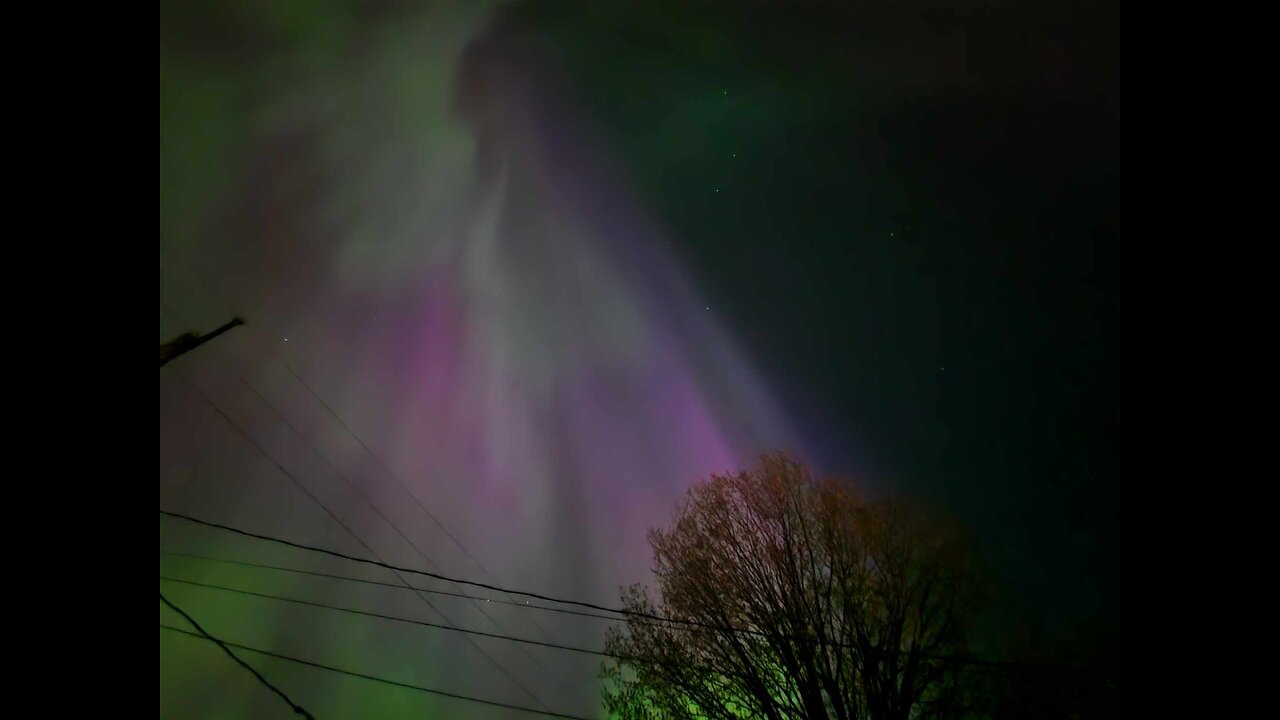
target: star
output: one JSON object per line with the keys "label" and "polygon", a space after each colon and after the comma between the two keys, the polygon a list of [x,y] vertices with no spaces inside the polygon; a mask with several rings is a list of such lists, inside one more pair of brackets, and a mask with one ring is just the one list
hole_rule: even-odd
{"label": "star", "polygon": [[284,342],[288,342],[288,338],[286,337],[284,338],[283,339]]}

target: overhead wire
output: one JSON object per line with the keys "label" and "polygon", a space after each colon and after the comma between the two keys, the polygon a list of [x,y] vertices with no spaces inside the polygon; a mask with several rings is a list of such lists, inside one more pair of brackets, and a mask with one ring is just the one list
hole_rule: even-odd
{"label": "overhead wire", "polygon": [[[200,397],[283,474],[296,485],[332,519],[376,559],[372,560],[345,556],[359,562],[379,564],[395,573],[408,587],[412,587],[400,574],[395,566],[385,563],[374,549],[347,525],[296,477],[286,468],[205,393],[203,389],[186,377],[174,364],[170,364],[170,368],[189,386],[196,390]],[[546,707],[542,700],[507,668],[483,648],[467,637],[467,641],[491,663],[513,684],[540,706]],[[419,594],[420,599],[447,623],[452,622],[423,595]]]}
{"label": "overhead wire", "polygon": [[[435,561],[393,521],[382,510],[366,491],[355,483],[308,437],[298,429],[278,407],[273,403],[251,382],[242,374],[237,374],[238,379],[258,400],[275,414],[293,433],[304,441],[310,450],[323,460],[354,492],[358,493],[365,502],[390,527],[432,568],[439,567]],[[475,609],[499,630],[507,630],[481,606],[474,603]],[[308,390],[330,413],[334,411],[307,385]],[[543,628],[534,620],[530,623],[541,632],[544,637],[550,637]],[[360,441],[335,414],[335,418],[356,441]],[[541,668],[541,661],[524,651],[531,662]],[[162,311],[167,309],[169,315],[176,318],[176,313],[162,305]],[[467,597],[459,593],[458,597]],[[483,568],[477,561],[477,566]],[[466,550],[462,549],[470,557]]]}
{"label": "overhead wire", "polygon": [[[160,514],[249,537],[364,564],[387,568],[449,582],[459,585],[465,585],[557,603],[592,609],[619,615],[618,621],[634,618],[729,633],[774,638],[779,636],[761,631],[666,616],[623,608],[613,608],[588,602],[550,596],[534,592],[494,586],[487,583],[445,576],[432,572],[389,565],[385,563],[352,556],[336,551],[298,543],[288,540],[204,520],[180,513],[160,509]],[[1000,667],[1026,667],[1025,663],[989,660],[967,657],[930,654],[921,654],[928,659],[966,664]],[[785,636],[781,639],[797,640]]]}
{"label": "overhead wire", "polygon": [[276,565],[208,556],[199,554],[161,550],[160,555],[189,558],[248,567],[259,568],[384,587],[399,590],[416,590],[430,594],[474,600],[569,615],[593,618],[614,622],[620,621],[619,617],[564,608],[558,608],[519,602],[512,600],[495,599],[477,595],[471,595],[411,585],[404,585],[348,576]]}
{"label": "overhead wire", "polygon": [[[550,717],[561,718],[568,720],[595,720],[587,717],[517,705],[460,694],[380,677],[341,668],[229,641],[221,641],[227,646],[306,666],[379,683],[465,701]],[[179,633],[203,640],[210,638],[160,622],[161,629]]]}
{"label": "overhead wire", "polygon": [[[242,375],[238,377],[260,401],[275,413],[285,425],[307,444],[309,448],[327,464],[353,491],[358,493],[368,506],[385,522],[431,567],[439,567],[402,529],[385,514],[369,494],[355,483],[324,453],[308,438],[272,403],[246,378]],[[473,603],[474,608],[499,630],[507,630],[477,603]],[[541,663],[531,655],[525,654],[530,660],[541,668]]]}
{"label": "overhead wire", "polygon": [[[276,356],[284,367],[307,392],[336,420],[346,433],[354,439],[387,476],[391,478],[414,502],[418,507],[479,570],[484,577],[496,583],[494,577],[470,551],[440,520],[409,487],[368,445],[315,389],[301,375],[268,338],[266,344],[269,353]],[[211,294],[228,299],[221,289],[207,282],[183,251],[169,247],[178,261],[188,266],[190,276],[199,284],[205,286]],[[532,617],[529,622],[545,637],[549,637],[548,632]],[[409,542],[430,563],[430,558],[415,544]],[[255,330],[249,328],[250,334],[258,334]],[[388,520],[398,533],[400,529]]]}
{"label": "overhead wire", "polygon": [[436,623],[314,601],[232,587],[216,584],[160,575],[161,581],[166,581],[260,598],[331,610],[340,612],[473,635],[543,647],[624,660],[637,660],[635,657],[561,644],[536,640]]}
{"label": "overhead wire", "polygon": [[[571,605],[623,616],[627,619],[639,619],[697,627],[714,631],[739,633],[764,637],[769,637],[768,633],[750,629],[725,627],[713,624],[619,608],[506,588],[499,585],[450,577],[443,574],[392,565],[381,561],[375,562],[324,549],[302,545],[281,539],[257,534],[162,510],[161,513],[260,539],[276,542],[357,562],[373,564],[399,573],[406,572],[425,576],[457,585],[468,585],[511,596],[518,595],[555,603]],[[387,476],[395,480],[433,522],[488,578],[493,578],[478,560],[421,501],[417,496],[386,464],[278,351],[271,348],[270,352],[279,356],[284,367],[343,428],[379,466]],[[934,659],[980,665],[997,666],[1022,665],[1010,662],[943,656],[928,656]],[[509,602],[514,606],[593,617],[601,619],[623,619],[588,613]],[[242,381],[297,432],[296,428],[250,384],[241,376]],[[450,594],[443,591],[421,589],[406,582],[405,589],[438,594]],[[462,594],[453,595],[474,600],[482,599]],[[193,276],[203,284],[204,278],[193,271]],[[429,561],[426,555],[410,541],[423,557]],[[316,452],[333,465],[317,448]],[[294,569],[274,568],[299,573]]]}
{"label": "overhead wire", "polygon": [[[314,716],[292,700],[287,694],[270,682],[260,673],[232,651],[228,645],[232,645],[215,637],[206,630],[190,615],[171,601],[161,591],[160,599],[164,604],[184,618],[198,631],[199,635],[187,633],[215,643],[238,664],[250,672],[259,682],[281,698],[297,714],[301,715],[309,720],[315,720]],[[182,632],[187,632],[174,628],[170,628]]]}

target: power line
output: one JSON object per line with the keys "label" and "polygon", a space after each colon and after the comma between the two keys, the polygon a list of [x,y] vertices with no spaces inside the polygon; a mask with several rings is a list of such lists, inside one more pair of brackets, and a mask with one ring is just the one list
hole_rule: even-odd
{"label": "power line", "polygon": [[293,701],[281,690],[272,684],[251,666],[233,652],[228,645],[234,645],[234,643],[227,643],[216,638],[209,633],[191,616],[166,598],[163,593],[160,593],[160,599],[163,603],[186,619],[199,633],[199,635],[175,628],[170,629],[214,642],[229,656],[238,664],[246,669],[262,684],[285,701],[295,713],[301,715],[309,720],[315,720],[314,716]]}
{"label": "power line", "polygon": [[[461,585],[468,585],[504,593],[529,597],[551,602],[577,606],[616,614],[631,618],[639,618],[664,623],[677,624],[716,631],[770,638],[777,637],[761,631],[669,617],[621,608],[613,608],[586,602],[559,598],[526,591],[504,588],[480,582],[450,577],[427,571],[390,565],[382,562],[359,558],[335,551],[297,543],[287,540],[240,529],[161,509],[160,514],[253,538],[356,562],[424,576]],[[949,662],[996,667],[1026,667],[1025,663],[1007,662],[939,655],[923,654],[925,658]],[[836,642],[836,646],[848,647]],[[905,654],[909,651],[898,651]],[[782,638],[793,640],[797,638]]]}
{"label": "power line", "polygon": [[[338,476],[353,490],[357,492],[382,520],[388,524],[429,566],[439,567],[399,526],[386,516],[369,495],[352,481],[308,438],[273,404],[246,378],[242,375],[238,378],[261,402],[274,412],[291,431],[305,442],[312,451],[328,464]],[[491,623],[500,630],[507,630],[491,616],[477,603],[473,603],[476,609]],[[541,668],[541,663],[531,655],[524,653],[534,664]]]}
{"label": "power line", "polygon": [[160,550],[161,555],[190,558],[214,562],[307,575],[390,588],[400,590],[415,590],[431,594],[495,603],[528,609],[532,609],[617,622],[621,618],[600,614],[519,602],[420,587],[403,585],[341,575],[268,564],[214,557],[197,554]]}
{"label": "power line", "polygon": [[[335,473],[341,479],[354,491],[358,493],[365,502],[373,509],[375,513],[395,531],[415,552],[425,560],[430,567],[436,567],[437,565],[426,552],[421,549],[398,525],[387,516],[369,496],[369,494],[362,489],[347,476],[323,451],[293,424],[283,412],[278,408],[242,374],[238,374],[238,378],[243,385],[264,405],[269,409],[297,436],[305,442],[309,449],[324,461]],[[303,383],[310,393],[320,401],[322,405],[342,423],[345,430],[355,439],[360,442],[359,438],[355,436],[327,405],[310,387]],[[497,620],[488,614],[482,606],[475,604],[475,608],[479,612],[498,629],[505,630]],[[245,324],[238,316],[237,318],[227,325],[219,329],[219,332],[224,332],[227,328]],[[346,530],[354,536],[356,535],[353,531],[339,520],[330,512],[329,514]],[[544,628],[538,625],[535,620],[531,623],[542,633],[544,637],[549,637]],[[526,652],[525,655],[536,665],[541,668],[541,663],[535,658]],[[362,540],[361,544],[365,546],[375,557],[379,556],[366,544]],[[477,565],[484,572],[484,568],[473,558],[471,558]],[[212,401],[205,394],[204,399],[212,405]],[[186,377],[179,374],[182,379],[193,385]],[[290,366],[290,371],[297,377],[296,373]],[[323,506],[313,495],[312,499]],[[470,558],[470,554],[466,552],[465,548],[461,548]],[[312,494],[307,491],[309,496]],[[373,456],[376,462],[376,456]],[[368,452],[367,446],[365,451]],[[278,467],[280,463],[276,463]],[[303,488],[305,492],[307,488]],[[360,540],[358,536],[356,540]],[[433,606],[432,610],[436,610]]]}
{"label": "power line", "polygon": [[369,611],[361,610],[311,601],[213,584],[160,575],[161,580],[240,594],[353,614],[451,631],[574,652],[624,660],[633,660],[637,658],[583,648],[457,627]]}
{"label": "power line", "polygon": [[[612,653],[571,646],[461,628],[369,611],[361,610],[249,590],[161,575],[161,580],[210,589],[214,589],[249,596],[280,601],[352,614],[439,629],[471,634],[503,640],[634,662],[645,662],[645,658]],[[400,586],[388,585],[400,589],[405,589]],[[165,553],[173,555],[184,555],[179,553]],[[925,703],[935,702],[920,700]],[[385,583],[372,583],[382,585]]]}
{"label": "power line", "polygon": [[[165,551],[160,551],[161,555],[190,558],[249,567],[274,570],[402,590],[419,590],[423,592],[505,604],[520,608],[541,610],[607,620],[617,622],[619,618],[573,610],[511,602],[424,588],[410,587],[372,580],[266,564],[217,558],[196,554]],[[537,645],[624,660],[638,660],[638,658],[516,637],[436,624],[428,622],[339,607],[312,601],[308,601],[218,585],[170,577],[161,575],[161,579],[186,584],[290,602],[392,620],[523,643]],[[965,662],[965,659],[933,656],[937,659]],[[707,630],[694,629],[700,633]]]}
{"label": "power line", "polygon": [[322,509],[340,527],[355,539],[371,554],[376,558],[377,554],[348,526],[295,476],[291,473],[237,422],[216,403],[209,396],[201,387],[176,368],[173,370],[183,382],[196,391],[202,400],[207,404],[243,438],[254,448],[277,468],[282,474],[296,485],[302,492]]}
{"label": "power line", "polygon": [[[386,474],[390,477],[412,498],[419,508],[475,565],[486,579],[496,582],[495,578],[484,566],[448,529],[425,505],[417,496],[363,440],[311,385],[293,367],[270,339],[250,328],[251,334],[256,334],[267,340],[266,345],[270,353],[277,356],[285,368],[309,394],[316,399],[319,403],[364,450]],[[219,287],[207,282],[201,274],[195,270],[186,253],[173,248],[177,253],[177,259],[188,266],[191,277],[211,291],[209,294],[220,296],[225,300],[230,300]],[[530,617],[530,622],[545,637],[549,637],[547,631],[534,619]],[[430,562],[426,555],[410,541],[411,545]],[[388,521],[399,533],[399,528]]]}
{"label": "power line", "polygon": [[759,631],[724,627],[696,621],[671,618],[643,612],[609,607],[586,602],[552,597],[536,593],[505,588],[475,581],[448,577],[438,573],[393,565],[383,562],[354,557],[340,552],[302,544],[192,517],[184,514],[161,510],[160,514],[253,538],[267,541],[360,563],[368,564],[396,571],[416,574],[460,585],[468,585],[503,593],[529,597],[551,602],[577,606],[625,616],[723,631],[767,637],[767,634]]}
{"label": "power line", "polygon": [[[562,718],[569,720],[594,720],[585,717],[526,707],[458,694],[408,683],[401,682],[331,666],[241,644],[227,641],[226,645],[271,657],[323,670],[380,683],[475,703],[551,717]],[[200,635],[162,623],[160,623],[161,629],[173,631],[197,638],[206,639]]]}
{"label": "power line", "polygon": [[[282,362],[285,368],[321,405],[365,451],[386,474],[394,480],[415,503],[418,507],[475,565],[488,580],[494,581],[494,578],[483,565],[448,529],[426,506],[409,487],[363,440],[305,379],[282,356]],[[546,636],[546,631],[534,620],[530,621]]]}
{"label": "power line", "polygon": [[445,576],[438,573],[392,565],[383,562],[359,558],[336,551],[306,545],[221,524],[203,520],[187,515],[160,509],[160,514],[181,519],[198,524],[239,534],[244,536],[276,543],[299,549],[320,553],[347,560],[372,565],[402,572],[407,572],[461,585],[468,585],[503,593],[529,597],[551,602],[573,605],[617,614],[643,617],[656,620],[689,624],[693,621],[683,621],[621,609],[616,609],[585,602],[557,598],[534,593],[505,588],[485,583]]}
{"label": "power line", "polygon": [[[175,368],[174,370],[185,383],[194,388],[205,402],[211,407],[243,437],[295,484],[376,559],[381,562],[381,557],[353,529],[348,526],[298,479],[294,476],[246,431],[225,412],[197,385]],[[539,706],[546,709],[545,703],[498,660],[468,637],[467,641],[490,662],[510,681]],[[306,440],[305,436],[244,377],[240,375],[239,379],[296,434]],[[366,495],[365,500],[410,546],[430,564],[434,564],[427,555],[392,522],[381,511]],[[434,612],[451,626],[452,621],[430,603],[420,590],[415,590],[415,594]],[[327,462],[350,487],[356,487],[319,449],[312,446],[313,450]],[[480,606],[476,604],[476,609],[500,630],[502,626]],[[243,323],[237,315],[236,320],[221,329],[218,334]],[[456,539],[449,535],[452,540],[484,571],[484,569]],[[304,382],[304,386],[333,414],[332,409]],[[543,667],[539,661],[522,648],[521,652],[539,667]],[[397,572],[393,571],[406,587],[412,588],[411,584]],[[381,464],[380,460],[372,454],[360,439],[351,433],[354,438]],[[533,620],[534,625],[546,635],[545,630]],[[350,429],[334,414],[334,415],[350,434]],[[297,377],[297,373],[285,362],[286,367]],[[421,506],[421,502],[414,496],[415,501]],[[438,520],[431,515],[433,521],[439,524]],[[442,530],[449,534],[447,530],[441,526]]]}
{"label": "power line", "polygon": [[[358,562],[374,563],[390,569],[399,576],[400,571],[393,566],[382,561],[377,552],[346,524],[296,477],[290,472],[240,425],[224,411],[196,384],[175,368],[173,369],[184,382],[197,391],[200,397],[283,474],[296,485],[314,502],[328,514],[330,518],[355,539],[375,560],[343,556]],[[468,638],[468,642],[489,661],[498,668],[503,675],[537,704],[545,708],[545,704],[503,665],[483,648]],[[422,601],[433,611],[447,622],[451,623],[448,617],[435,608],[426,597],[418,594]],[[401,577],[407,587],[410,584]]]}

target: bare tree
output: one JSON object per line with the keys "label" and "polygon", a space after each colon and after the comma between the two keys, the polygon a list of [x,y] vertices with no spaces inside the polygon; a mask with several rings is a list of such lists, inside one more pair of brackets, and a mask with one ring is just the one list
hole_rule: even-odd
{"label": "bare tree", "polygon": [[624,718],[824,718],[886,720],[954,715],[955,666],[947,658],[962,650],[972,603],[970,558],[955,526],[898,501],[871,501],[840,480],[813,481],[803,465],[781,454],[763,458],[752,471],[716,476],[692,488],[672,530],[651,530],[658,595],[637,584],[623,592],[623,605],[632,612],[625,626],[610,630],[605,647],[616,658],[602,665],[605,707],[614,716]]}

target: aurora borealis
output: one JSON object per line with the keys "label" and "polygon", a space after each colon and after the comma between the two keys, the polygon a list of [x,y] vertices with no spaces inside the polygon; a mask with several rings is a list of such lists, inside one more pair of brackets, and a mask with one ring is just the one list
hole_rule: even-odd
{"label": "aurora borealis", "polygon": [[[1105,300],[1093,287],[1101,244],[1111,242],[1111,165],[1077,149],[1110,145],[1081,136],[1026,161],[1061,178],[1025,174],[1016,132],[1060,111],[1025,88],[1068,88],[1092,55],[1064,64],[1076,24],[1033,26],[1026,62],[1005,62],[1004,49],[939,30],[937,44],[913,50],[886,32],[841,45],[831,26],[758,8],[731,22],[729,10],[534,2],[291,2],[161,3],[160,340],[209,331],[239,314],[248,322],[169,364],[160,375],[160,508],[369,559],[612,606],[619,586],[648,579],[647,529],[668,522],[689,483],[781,447],[824,469],[882,477],[962,509],[1015,589],[1017,611],[1042,610],[1060,628],[1077,620],[1060,606],[1102,602],[1073,578],[1094,572],[1101,532],[1077,519],[1099,480],[1024,480],[1049,466],[1101,473],[1104,442],[1075,429],[1100,414]],[[398,575],[160,517],[162,593],[223,639],[397,681],[573,715],[601,717],[595,657],[394,622],[178,582],[191,581],[587,648],[601,647],[606,622],[397,588]],[[290,709],[207,642],[161,630],[161,717],[190,718],[291,717]],[[319,718],[528,716],[246,654],[242,657]],[[964,130],[947,130],[958,87],[1002,109],[965,114]],[[191,557],[196,555],[372,580],[379,586]],[[972,149],[950,165],[928,163],[932,147]],[[1075,243],[1020,245],[1001,236],[1062,236]],[[1090,128],[1092,105],[1071,100],[1076,127]],[[416,577],[417,587],[486,594]],[[997,199],[993,172],[1017,177]],[[187,627],[162,604],[161,623]]]}
{"label": "aurora borealis", "polygon": [[[235,309],[249,319],[247,328],[179,361],[161,379],[161,507],[387,561],[459,575],[501,577],[504,584],[608,604],[618,587],[644,575],[648,560],[643,534],[665,518],[690,480],[735,467],[776,443],[799,442],[761,379],[679,267],[658,225],[647,220],[589,136],[570,100],[542,88],[536,65],[465,17],[450,19],[451,47],[433,47],[421,62],[436,65],[407,99],[393,73],[404,59],[342,65],[296,80],[297,94],[256,101],[252,87],[238,87],[237,114],[247,123],[213,162],[245,182],[200,192],[206,207],[182,213],[211,219],[162,234],[162,335]],[[324,612],[162,581],[162,588],[227,639],[496,700],[595,715],[594,660],[470,641],[447,632],[404,631],[387,622],[326,618]],[[170,556],[162,558],[162,574],[372,609],[530,637],[553,630],[559,640],[599,647],[604,624],[530,617],[461,601],[417,596]],[[257,716],[277,701],[251,689],[237,667],[217,664],[216,651],[184,637],[164,637],[161,699],[172,711]],[[431,711],[465,717],[466,704],[315,678],[293,667],[280,671],[283,686],[301,686],[299,702],[345,715]],[[316,559],[237,541],[161,518],[162,549],[316,569]],[[410,38],[417,21],[429,36],[439,13],[429,12],[380,31]],[[414,148],[398,143],[397,122],[428,126]],[[224,682],[237,690],[208,695]],[[328,572],[353,572],[321,562]]]}

